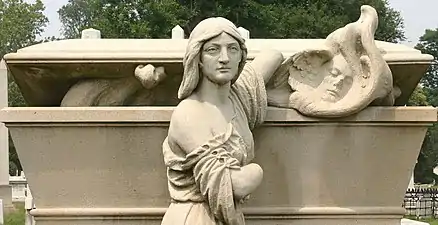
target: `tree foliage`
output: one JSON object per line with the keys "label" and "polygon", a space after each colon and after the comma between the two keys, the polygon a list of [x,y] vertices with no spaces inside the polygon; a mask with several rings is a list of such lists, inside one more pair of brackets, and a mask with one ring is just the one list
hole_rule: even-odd
{"label": "tree foliage", "polygon": [[214,16],[221,16],[229,19],[239,26],[244,27],[250,31],[253,38],[323,38],[336,29],[346,24],[357,20],[360,14],[360,5],[367,4],[375,7],[380,17],[380,25],[375,38],[392,42],[396,42],[404,39],[403,22],[399,13],[391,8],[386,0],[316,0],[312,1],[306,0],[219,0],[215,1],[207,0],[138,0],[134,1],[122,0],[69,0],[68,4],[64,6],[58,11],[63,27],[63,33],[66,38],[79,38],[81,30],[93,27],[101,31],[103,37],[110,38],[170,38],[171,30],[174,26],[180,25],[188,35],[194,27],[203,19]]}
{"label": "tree foliage", "polygon": [[427,93],[428,94],[424,88],[420,86],[417,86],[415,90],[413,92],[407,104],[409,106],[428,106],[429,104],[427,97]]}
{"label": "tree foliage", "polygon": [[37,0],[34,4],[27,3],[22,0],[0,0],[0,31],[0,51],[1,57],[7,53],[12,52],[29,45],[33,43],[38,35],[41,34],[48,21],[48,19],[44,16],[43,12],[45,8],[41,0]]}
{"label": "tree foliage", "polygon": [[434,62],[429,68],[426,74],[422,80],[422,85],[426,88],[431,90],[435,90],[438,89],[438,67],[437,63],[438,53],[438,28],[434,29],[429,29],[425,30],[425,33],[420,37],[419,42],[415,47],[423,53],[432,55],[435,59]]}

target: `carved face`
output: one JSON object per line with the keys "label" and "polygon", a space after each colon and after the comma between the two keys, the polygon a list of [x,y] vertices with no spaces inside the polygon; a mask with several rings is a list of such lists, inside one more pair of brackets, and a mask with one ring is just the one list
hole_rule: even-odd
{"label": "carved face", "polygon": [[343,56],[339,55],[332,57],[313,52],[307,52],[302,55],[305,57],[297,57],[297,60],[293,62],[295,66],[290,67],[289,72],[290,76],[288,82],[292,89],[312,98],[315,105],[322,101],[333,103],[338,101],[345,97],[353,85],[353,74],[352,69]]}
{"label": "carved face", "polygon": [[352,71],[350,67],[347,63],[343,57],[337,56],[333,58],[333,66],[329,70],[328,74],[324,78],[321,84],[317,88],[321,95],[322,100],[330,102],[336,102],[343,98],[347,94],[351,87],[353,82]]}
{"label": "carved face", "polygon": [[201,53],[201,70],[203,75],[208,79],[214,83],[221,85],[231,82],[238,72],[242,52],[239,43],[231,36],[226,33],[221,33],[220,35],[206,42],[203,46]]}

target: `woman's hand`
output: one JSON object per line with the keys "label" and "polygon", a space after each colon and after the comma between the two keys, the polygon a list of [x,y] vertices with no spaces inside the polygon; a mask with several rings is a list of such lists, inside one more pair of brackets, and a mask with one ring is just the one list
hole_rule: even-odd
{"label": "woman's hand", "polygon": [[252,163],[242,167],[240,170],[231,170],[231,177],[233,189],[233,193],[236,200],[240,200],[244,198],[250,194],[260,185],[263,178],[263,170],[258,164]]}

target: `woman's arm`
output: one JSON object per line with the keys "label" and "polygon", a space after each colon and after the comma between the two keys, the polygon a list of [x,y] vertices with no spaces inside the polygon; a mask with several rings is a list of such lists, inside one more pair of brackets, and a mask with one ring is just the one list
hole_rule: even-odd
{"label": "woman's arm", "polygon": [[268,82],[271,78],[274,73],[279,67],[284,60],[284,58],[281,52],[276,50],[263,50],[251,63],[251,65],[257,73],[263,77],[265,84],[269,83]]}
{"label": "woman's arm", "polygon": [[251,163],[240,168],[240,170],[231,170],[231,178],[233,190],[234,197],[238,200],[245,198],[246,196],[250,194],[260,185],[263,178],[263,171],[261,167],[257,164]]}
{"label": "woman's arm", "polygon": [[[206,143],[212,136],[208,122],[202,120],[202,112],[193,108],[191,105],[187,105],[183,103],[180,105],[175,110],[172,116],[168,137],[170,142],[172,142],[179,146],[187,155]],[[237,169],[233,168],[230,168],[231,181],[233,194],[236,199],[239,200],[252,193],[261,183],[263,176],[263,171],[259,165],[253,163],[241,167]],[[204,174],[208,176],[208,172],[201,169]],[[204,156],[214,158],[209,155]],[[220,163],[218,160],[214,163]],[[221,184],[214,184],[219,186]]]}

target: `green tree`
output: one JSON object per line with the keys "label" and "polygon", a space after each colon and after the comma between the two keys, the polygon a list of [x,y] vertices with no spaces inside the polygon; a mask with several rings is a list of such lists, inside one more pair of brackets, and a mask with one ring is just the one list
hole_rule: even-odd
{"label": "green tree", "polygon": [[415,90],[413,92],[407,104],[409,106],[428,106],[429,104],[426,91],[423,87],[419,86],[417,86]]}
{"label": "green tree", "polygon": [[[22,0],[0,0],[0,31],[0,54],[2,58],[5,54],[16,51],[19,49],[30,45],[36,43],[36,39],[42,32],[48,21],[43,12],[45,8],[41,0],[37,0],[34,4],[27,3]],[[8,98],[9,106],[24,106],[25,102],[18,87],[11,77],[8,77]],[[9,150],[10,172],[13,173],[17,170],[21,170],[21,166],[12,141],[13,140],[9,139]]]}
{"label": "green tree", "polygon": [[438,87],[438,67],[437,63],[438,53],[438,28],[434,29],[426,29],[424,34],[420,37],[419,42],[415,47],[417,49],[421,51],[425,54],[429,54],[434,56],[434,62],[429,68],[421,82],[424,87],[431,90],[436,90]]}
{"label": "green tree", "polygon": [[81,30],[92,27],[101,31],[103,37],[112,38],[169,38],[173,26],[180,25],[188,35],[196,24],[207,17],[218,16],[226,17],[238,25],[250,30],[252,38],[323,38],[336,29],[358,19],[361,5],[368,4],[376,8],[380,17],[380,23],[376,37],[380,40],[396,42],[404,39],[403,22],[399,13],[391,8],[386,0],[317,0],[313,1],[303,0],[220,0],[216,1],[206,0],[141,0],[133,1],[121,0],[117,1],[111,0],[69,0],[69,2],[58,11],[63,28],[63,33],[66,38],[79,38]]}
{"label": "green tree", "polygon": [[92,27],[100,30],[104,38],[156,38],[167,37],[171,29],[173,24],[178,24],[184,22],[180,18],[187,18],[187,13],[182,6],[173,0],[148,1],[144,0],[135,1],[125,0],[113,1],[115,0],[69,0],[68,4],[64,6],[58,11],[63,28],[63,35],[67,38],[79,38],[82,30],[88,28]]}
{"label": "green tree", "polygon": [[0,0],[0,11],[1,15],[0,20],[0,38],[0,51],[1,57],[7,53],[12,52],[29,45],[35,42],[37,36],[41,34],[48,21],[48,19],[44,16],[43,12],[45,8],[41,0],[37,0],[34,4],[27,3],[22,0]]}

